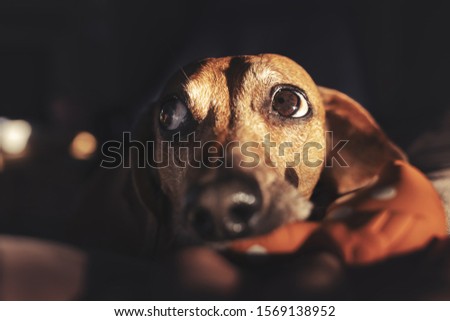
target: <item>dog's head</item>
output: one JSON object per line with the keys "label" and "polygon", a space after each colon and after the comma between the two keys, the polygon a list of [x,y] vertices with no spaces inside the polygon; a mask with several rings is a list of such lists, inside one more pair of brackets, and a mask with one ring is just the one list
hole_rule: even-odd
{"label": "dog's head", "polygon": [[361,188],[372,180],[386,161],[395,158],[403,158],[401,151],[389,141],[369,114],[357,103],[345,95],[334,90],[317,87],[305,70],[288,58],[272,54],[207,59],[188,66],[172,77],[158,100],[141,115],[135,131],[141,140],[147,142],[147,168],[135,167],[134,172],[135,185],[143,202],[157,219],[153,222],[168,227],[172,235],[186,236],[212,242],[221,242],[252,235],[263,234],[289,221],[307,219],[311,209],[310,198],[320,178],[326,180],[329,189],[339,194]]}

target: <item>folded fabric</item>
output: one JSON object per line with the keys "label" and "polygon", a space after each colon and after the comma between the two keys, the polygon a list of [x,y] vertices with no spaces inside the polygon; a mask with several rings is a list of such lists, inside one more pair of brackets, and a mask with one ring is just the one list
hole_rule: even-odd
{"label": "folded fabric", "polygon": [[424,175],[411,165],[404,161],[397,160],[386,165],[380,173],[377,180],[364,188],[340,197],[327,208],[325,219],[319,222],[301,221],[288,224],[280,227],[268,234],[249,239],[237,240],[230,245],[231,250],[239,252],[283,254],[297,251],[303,248],[321,248],[325,246],[338,251],[346,262],[352,264],[363,264],[381,260],[394,255],[406,253],[421,248],[435,238],[447,238],[447,226],[445,213],[441,200],[432,185]]}

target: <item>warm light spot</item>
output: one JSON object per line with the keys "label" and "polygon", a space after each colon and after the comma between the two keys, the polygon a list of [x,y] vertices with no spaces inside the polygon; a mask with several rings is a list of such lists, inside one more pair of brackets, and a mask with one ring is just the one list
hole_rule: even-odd
{"label": "warm light spot", "polygon": [[5,118],[0,118],[0,150],[8,154],[15,155],[20,154],[25,151],[32,130],[31,125],[27,122],[23,120],[9,120]]}
{"label": "warm light spot", "polygon": [[77,159],[83,160],[87,159],[91,157],[95,151],[97,147],[97,141],[95,137],[90,133],[85,131],[77,134],[74,138],[70,146],[70,152],[73,157]]}

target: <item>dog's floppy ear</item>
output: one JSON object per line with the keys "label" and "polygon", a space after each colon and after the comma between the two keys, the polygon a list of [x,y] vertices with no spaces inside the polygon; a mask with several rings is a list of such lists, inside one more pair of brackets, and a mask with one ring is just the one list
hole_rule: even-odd
{"label": "dog's floppy ear", "polygon": [[[152,167],[146,162],[145,166],[139,165],[142,159],[137,159],[135,154],[131,153],[132,159],[132,176],[134,188],[139,201],[146,211],[147,215],[147,246],[152,253],[161,251],[166,246],[167,240],[165,239],[169,234],[167,230],[167,215],[163,215],[169,211],[167,207],[169,203],[160,186],[160,181],[157,169]],[[138,116],[133,128],[133,139],[142,143],[145,147],[146,158],[153,154],[153,150],[146,150],[149,148],[154,148],[155,138],[154,118],[155,114],[155,110],[154,105],[150,105],[142,110]]]}
{"label": "dog's floppy ear", "polygon": [[[321,95],[326,114],[326,124],[328,133],[327,142],[328,159],[324,171],[325,178],[332,180],[335,186],[337,194],[345,193],[362,187],[371,182],[379,172],[383,165],[392,160],[399,159],[407,159],[404,154],[384,133],[369,113],[357,102],[339,91],[322,87],[318,87]],[[346,164],[329,158],[337,156],[331,151],[339,141],[348,141],[339,152]]]}

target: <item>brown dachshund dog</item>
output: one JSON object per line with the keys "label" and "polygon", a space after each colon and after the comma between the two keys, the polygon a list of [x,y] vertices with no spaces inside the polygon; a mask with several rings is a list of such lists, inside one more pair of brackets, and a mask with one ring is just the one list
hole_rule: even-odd
{"label": "brown dachshund dog", "polygon": [[[365,109],[349,97],[337,91],[316,86],[305,70],[288,58],[272,54],[207,59],[184,68],[170,80],[158,100],[139,115],[132,141],[124,142],[124,163],[115,171],[107,169],[87,193],[86,206],[70,227],[78,245],[85,249],[106,249],[128,254],[116,257],[102,252],[86,252],[64,246],[27,239],[0,237],[2,277],[0,295],[1,299],[109,298],[112,290],[118,298],[191,298],[191,294],[205,293],[227,298],[296,298],[305,293],[309,299],[315,294],[338,288],[345,269],[354,269],[353,281],[347,282],[357,298],[359,283],[366,298],[381,283],[381,293],[387,295],[401,273],[408,272],[399,286],[401,298],[418,284],[429,288],[425,298],[433,297],[435,286],[448,281],[448,244],[426,248],[433,238],[447,236],[444,211],[437,194],[424,176],[408,164],[402,151],[389,140]],[[377,269],[365,265],[422,248],[425,252]],[[239,252],[300,254],[283,256],[244,255]],[[147,256],[144,260],[129,259],[130,254]],[[344,287],[336,296],[342,299],[348,288]],[[449,294],[445,286],[439,293]],[[257,269],[248,268],[256,262]],[[178,251],[167,251],[179,247]]]}
{"label": "brown dachshund dog", "polygon": [[183,68],[169,80],[158,100],[148,105],[138,117],[131,137],[123,141],[123,163],[116,164],[117,176],[112,169],[104,170],[98,184],[87,190],[88,198],[71,228],[75,233],[76,244],[86,247],[113,249],[120,252],[152,256],[178,246],[207,244],[209,248],[248,252],[291,253],[300,249],[322,247],[335,251],[348,263],[368,263],[421,248],[434,238],[447,236],[445,216],[441,201],[428,180],[408,163],[402,151],[390,141],[367,111],[351,98],[335,90],[318,87],[304,69],[288,58],[273,54],[206,59]]}
{"label": "brown dachshund dog", "polygon": [[[136,134],[141,142],[151,142],[151,167],[136,159],[133,174],[135,187],[151,218],[147,223],[152,236],[159,236],[159,244],[204,242],[216,248],[232,248],[257,252],[261,250],[259,242],[253,242],[254,248],[237,246],[242,239],[249,239],[278,230],[276,237],[260,241],[270,245],[292,233],[295,246],[288,247],[289,251],[297,249],[313,232],[326,234],[349,263],[365,263],[381,259],[392,254],[410,251],[424,245],[435,236],[446,236],[446,226],[442,207],[430,184],[408,165],[403,152],[389,140],[366,110],[349,97],[335,90],[318,87],[304,69],[288,58],[272,54],[207,59],[188,66],[172,77],[157,101],[139,119]],[[394,177],[405,166],[408,174],[418,178],[412,184],[424,185],[426,197],[434,200],[432,213],[402,215],[381,213],[384,205],[364,209],[367,213],[355,219],[365,221],[357,228],[349,228],[349,224],[323,220],[329,206],[337,197],[374,186],[385,180],[381,175]],[[406,228],[411,221],[420,228]],[[396,203],[395,210],[408,211]],[[277,229],[294,224],[295,229]],[[399,238],[407,241],[399,243]]]}

